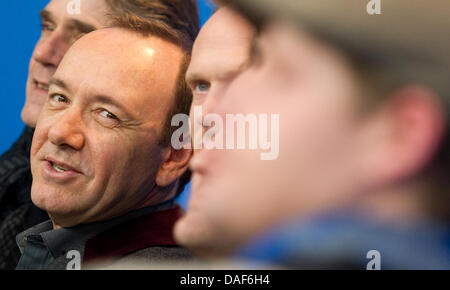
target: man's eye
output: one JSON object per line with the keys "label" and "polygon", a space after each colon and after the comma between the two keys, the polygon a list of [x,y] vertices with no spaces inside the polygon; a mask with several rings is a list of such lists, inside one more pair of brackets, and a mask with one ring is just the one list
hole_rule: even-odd
{"label": "man's eye", "polygon": [[50,96],[50,101],[56,103],[68,103],[68,99],[64,96],[60,94],[54,94]]}
{"label": "man's eye", "polygon": [[111,113],[106,110],[101,110],[100,112],[100,116],[101,115],[106,118],[111,119],[113,119],[118,120],[118,119],[115,115]]}
{"label": "man's eye", "polygon": [[98,114],[96,118],[99,123],[100,124],[105,127],[109,128],[113,128],[117,127],[121,124],[121,120],[116,116],[108,111],[104,109],[100,109],[97,111],[97,115]]}
{"label": "man's eye", "polygon": [[207,92],[210,88],[210,84],[205,82],[201,82],[196,85],[196,89],[197,91],[202,93]]}
{"label": "man's eye", "polygon": [[53,25],[49,23],[42,23],[41,26],[41,30],[44,31],[53,31],[55,29],[54,25]]}

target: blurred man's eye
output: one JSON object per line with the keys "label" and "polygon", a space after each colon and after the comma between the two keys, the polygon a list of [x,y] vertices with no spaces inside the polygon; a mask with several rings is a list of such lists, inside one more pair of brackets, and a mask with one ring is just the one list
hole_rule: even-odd
{"label": "blurred man's eye", "polygon": [[204,93],[209,91],[210,87],[210,84],[205,82],[199,82],[196,86],[195,90],[200,93]]}

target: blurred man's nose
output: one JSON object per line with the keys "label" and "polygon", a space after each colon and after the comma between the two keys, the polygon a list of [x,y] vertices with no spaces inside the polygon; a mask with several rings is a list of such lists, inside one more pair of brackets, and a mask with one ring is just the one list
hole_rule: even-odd
{"label": "blurred man's nose", "polygon": [[205,116],[209,114],[214,112],[218,104],[221,99],[224,92],[224,87],[223,85],[219,85],[219,86],[212,88],[210,92],[202,104],[202,110],[203,116]]}
{"label": "blurred man's nose", "polygon": [[41,38],[41,39],[36,46],[33,56],[34,59],[45,66],[57,67],[61,61],[68,49],[69,49],[70,45],[64,38],[61,31],[56,30],[51,32],[48,36]]}
{"label": "blurred man's nose", "polygon": [[67,109],[51,126],[48,132],[48,137],[50,141],[55,145],[59,147],[69,147],[75,150],[80,150],[84,147],[85,139],[83,129],[83,125],[80,112],[74,108],[72,109]]}

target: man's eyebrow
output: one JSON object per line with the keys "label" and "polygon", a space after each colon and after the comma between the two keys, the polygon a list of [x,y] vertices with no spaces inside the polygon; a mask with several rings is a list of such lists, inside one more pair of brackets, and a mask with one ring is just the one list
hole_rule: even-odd
{"label": "man's eyebrow", "polygon": [[200,71],[188,71],[185,78],[186,82],[189,86],[194,86],[197,82],[202,81],[206,81],[206,76]]}
{"label": "man's eyebrow", "polygon": [[41,18],[41,20],[45,21],[49,21],[54,22],[54,18],[51,12],[45,9],[44,9],[42,10],[41,10],[39,14]]}
{"label": "man's eyebrow", "polygon": [[186,74],[185,78],[186,82],[190,85],[194,82],[199,79],[199,75],[195,72],[189,72],[189,70]]}
{"label": "man's eyebrow", "polygon": [[231,69],[227,69],[222,71],[207,74],[205,74],[205,71],[188,71],[185,78],[186,82],[191,88],[199,82],[205,82],[209,83],[210,81],[215,80],[219,81],[228,79],[236,76],[245,70],[248,66],[249,60],[240,65]]}
{"label": "man's eyebrow", "polygon": [[76,19],[72,19],[68,21],[69,25],[73,27],[77,30],[82,33],[86,33],[86,34],[96,30],[98,29],[93,25]]}
{"label": "man's eyebrow", "polygon": [[[75,19],[70,19],[69,21],[68,19],[68,24],[77,30],[82,33],[88,33],[97,30],[98,28],[91,24]],[[55,22],[53,15],[50,11],[44,9],[39,12],[42,21],[48,21]]]}
{"label": "man's eyebrow", "polygon": [[49,82],[49,86],[54,85],[55,85],[63,89],[67,89],[67,86],[63,81],[52,77]]}

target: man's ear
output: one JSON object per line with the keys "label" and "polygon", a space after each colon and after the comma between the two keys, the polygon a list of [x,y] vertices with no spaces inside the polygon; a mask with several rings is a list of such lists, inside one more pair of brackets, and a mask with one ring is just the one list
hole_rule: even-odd
{"label": "man's ear", "polygon": [[367,162],[364,169],[370,171],[369,183],[373,186],[383,186],[398,182],[412,177],[424,169],[436,153],[445,133],[445,114],[436,94],[427,88],[416,86],[408,86],[396,91],[389,97],[380,110],[376,112],[373,120],[375,131],[371,138],[370,145],[366,144],[369,149],[365,153]]}
{"label": "man's ear", "polygon": [[167,148],[163,155],[163,160],[162,164],[159,169],[156,178],[156,184],[160,187],[166,187],[173,183],[177,179],[187,170],[191,158],[193,153],[192,149],[183,149],[177,150],[172,147]]}

